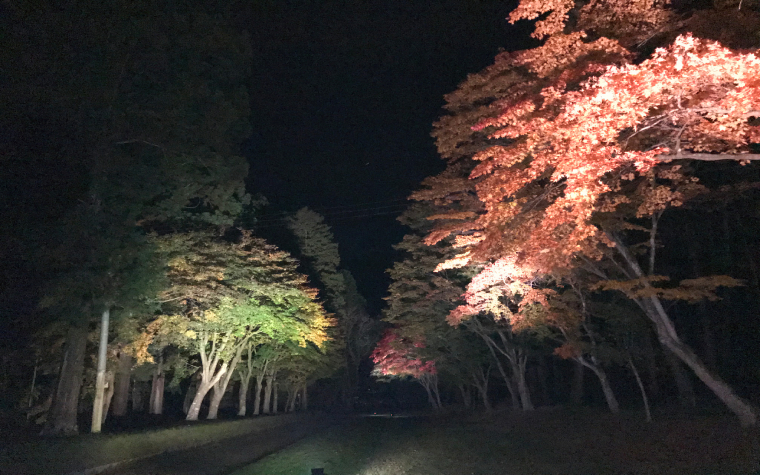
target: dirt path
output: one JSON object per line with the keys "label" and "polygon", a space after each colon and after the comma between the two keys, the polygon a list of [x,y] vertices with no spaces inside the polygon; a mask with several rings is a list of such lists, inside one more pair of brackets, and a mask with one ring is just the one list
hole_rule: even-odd
{"label": "dirt path", "polygon": [[137,461],[121,464],[111,469],[97,473],[107,475],[224,475],[253,462],[264,456],[282,449],[306,436],[316,434],[325,429],[325,422],[316,422],[312,423],[296,423],[263,431],[233,439],[213,443],[187,450],[165,453]]}

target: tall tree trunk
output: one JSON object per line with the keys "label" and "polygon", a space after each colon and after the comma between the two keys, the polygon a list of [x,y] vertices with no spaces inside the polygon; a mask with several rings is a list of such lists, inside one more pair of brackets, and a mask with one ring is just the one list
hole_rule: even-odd
{"label": "tall tree trunk", "polygon": [[200,410],[204,399],[206,395],[211,389],[213,385],[205,381],[201,381],[198,386],[195,395],[191,404],[188,410],[186,418],[187,421],[197,421],[199,417]]}
{"label": "tall tree trunk", "polygon": [[308,410],[308,387],[306,383],[304,383],[302,389],[302,410],[304,411]]}
{"label": "tall tree trunk", "polygon": [[646,422],[650,422],[652,421],[648,398],[644,385],[637,369],[633,361],[632,357],[628,354],[628,360],[629,366],[633,373],[640,391],[642,398],[645,410],[645,414]]}
{"label": "tall tree trunk", "polygon": [[273,377],[271,374],[266,376],[266,383],[264,395],[263,410],[262,409],[263,414],[270,414],[271,410],[271,400],[273,385]]}
{"label": "tall tree trunk", "polygon": [[527,356],[520,354],[514,350],[510,352],[514,355],[509,360],[512,371],[517,387],[521,405],[523,411],[530,411],[535,410],[531,400],[530,393],[525,376],[527,365]]}
{"label": "tall tree trunk", "polygon": [[196,372],[192,377],[184,398],[183,405],[183,412],[187,415],[197,392],[200,381],[200,372]]}
{"label": "tall tree trunk", "polygon": [[292,413],[295,412],[296,406],[298,400],[299,392],[299,388],[296,386],[292,386],[291,390],[291,394],[290,403],[288,408],[288,412]]}
{"label": "tall tree trunk", "polygon": [[688,408],[692,408],[696,406],[696,398],[695,393],[691,379],[685,371],[681,362],[667,347],[665,350],[665,360],[669,367],[678,392],[679,402],[682,407]]}
{"label": "tall tree trunk", "polygon": [[163,370],[163,355],[160,355],[158,364],[154,370],[152,381],[149,406],[149,414],[160,415],[163,411],[163,404],[165,384],[165,374]]}
{"label": "tall tree trunk", "polygon": [[113,371],[107,370],[105,377],[105,390],[104,394],[101,424],[105,424],[113,397],[114,393],[114,385],[115,375]]}
{"label": "tall tree trunk", "polygon": [[488,387],[490,368],[488,372],[483,372],[481,367],[478,372],[472,374],[473,381],[474,385],[478,391],[486,412],[492,412],[492,406],[488,397]]}
{"label": "tall tree trunk", "polygon": [[51,406],[42,435],[56,436],[63,435],[73,435],[78,432],[77,419],[77,412],[84,367],[84,362],[87,340],[87,323],[72,324],[68,330],[63,358]]}
{"label": "tall tree trunk", "polygon": [[122,350],[119,354],[119,362],[114,383],[114,390],[112,414],[117,417],[122,417],[127,414],[130,389],[130,383],[131,371],[133,363],[133,359],[131,355]]}
{"label": "tall tree trunk", "polygon": [[648,374],[647,388],[649,396],[655,399],[659,397],[660,391],[658,379],[659,371],[654,347],[651,340],[651,336],[649,334],[643,341],[642,351],[645,362],[645,366]]}
{"label": "tall tree trunk", "polygon": [[259,373],[256,377],[255,391],[254,398],[254,408],[253,415],[258,416],[261,412],[261,399],[263,379],[265,377]]}
{"label": "tall tree trunk", "polygon": [[93,405],[93,410],[91,428],[92,433],[100,433],[103,419],[103,408],[106,370],[107,356],[108,332],[110,317],[110,308],[106,307],[102,313],[101,320],[101,327],[99,343],[95,389],[95,395]]}
{"label": "tall tree trunk", "polygon": [[145,400],[144,395],[144,383],[140,381],[134,381],[133,379],[132,384],[131,398],[132,402],[132,412],[143,412]]}
{"label": "tall tree trunk", "polygon": [[221,379],[212,387],[212,395],[210,401],[208,414],[206,419],[212,420],[217,419],[218,415],[218,409],[226,391],[226,386]]}
{"label": "tall tree trunk", "polygon": [[463,406],[468,410],[471,406],[471,399],[468,386],[460,382],[457,386],[460,392],[462,399]]}
{"label": "tall tree trunk", "polygon": [[584,365],[575,359],[573,361],[573,376],[571,384],[570,400],[572,404],[579,406],[583,404],[584,388]]}
{"label": "tall tree trunk", "polygon": [[241,379],[239,388],[238,409],[238,413],[237,415],[242,417],[246,415],[247,407],[247,401],[249,389],[249,385],[251,377],[250,374],[246,376],[241,373]]}
{"label": "tall tree trunk", "polygon": [[245,341],[240,343],[236,349],[233,357],[228,366],[228,371],[221,375],[213,386],[213,393],[210,404],[209,410],[208,419],[216,419],[217,417],[219,406],[225,394],[231,378],[241,359],[246,343]]}
{"label": "tall tree trunk", "polygon": [[606,373],[594,358],[590,361],[583,357],[579,357],[578,361],[579,361],[585,366],[593,371],[598,378],[606,401],[611,412],[615,414],[619,413],[619,405],[610,384]]}
{"label": "tall tree trunk", "polygon": [[275,381],[274,384],[273,393],[273,397],[272,410],[273,414],[277,414],[279,409],[279,383]]}
{"label": "tall tree trunk", "polygon": [[[654,324],[660,343],[665,347],[669,349],[684,363],[691,368],[699,379],[708,386],[719,399],[738,417],[742,426],[754,426],[757,422],[757,413],[754,407],[734,393],[733,389],[720,378],[709,370],[689,347],[681,341],[676,331],[674,323],[667,314],[660,300],[657,296],[647,298],[636,301]],[[635,258],[619,240],[612,236],[618,250],[635,276],[640,278],[646,277]]]}

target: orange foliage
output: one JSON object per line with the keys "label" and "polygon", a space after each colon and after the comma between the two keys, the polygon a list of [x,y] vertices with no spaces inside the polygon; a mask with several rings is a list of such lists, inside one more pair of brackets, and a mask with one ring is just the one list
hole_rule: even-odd
{"label": "orange foliage", "polygon": [[[464,81],[460,90],[447,96],[453,115],[438,121],[434,134],[445,158],[459,161],[466,149],[474,163],[472,169],[458,165],[458,171],[467,170],[478,201],[473,203],[451,171],[445,179],[432,179],[413,198],[451,205],[452,213],[436,216],[445,219],[425,241],[431,245],[453,234],[463,253],[439,266],[438,270],[480,263],[487,265],[468,287],[465,304],[451,313],[452,324],[484,309],[504,318],[513,315],[498,298],[517,296],[526,302],[545,304],[532,282],[541,275],[566,273],[580,256],[598,260],[612,244],[594,221],[595,217],[635,203],[634,216],[645,217],[685,202],[702,189],[677,166],[662,164],[674,159],[760,159],[750,152],[750,144],[760,141],[760,130],[750,120],[760,116],[760,57],[685,33],[673,33],[689,22],[677,21],[665,2],[657,0],[592,0],[580,3],[563,0],[522,0],[509,20],[537,19],[534,37],[546,39],[540,47],[525,51],[499,54],[494,65]],[[635,46],[656,36],[675,39],[670,44],[656,49],[649,57],[641,57]],[[467,124],[472,125],[469,139],[462,129]],[[464,106],[468,94],[473,99],[471,108]],[[571,15],[575,18],[572,28],[567,23]]]}

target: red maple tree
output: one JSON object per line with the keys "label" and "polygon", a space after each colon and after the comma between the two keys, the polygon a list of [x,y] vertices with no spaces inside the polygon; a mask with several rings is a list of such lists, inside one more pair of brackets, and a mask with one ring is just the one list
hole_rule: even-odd
{"label": "red maple tree", "polygon": [[437,384],[437,372],[434,360],[425,361],[415,354],[415,350],[425,348],[423,341],[412,341],[400,337],[394,329],[387,329],[371,354],[371,358],[375,365],[373,373],[378,375],[396,377],[412,377],[424,387],[427,393],[429,401],[434,408],[440,408],[441,404]]}
{"label": "red maple tree", "polygon": [[[429,217],[441,223],[426,239],[431,245],[454,233],[461,254],[441,265],[441,269],[485,263],[484,270],[473,279],[464,297],[467,302],[450,314],[452,324],[484,310],[498,315],[506,296],[522,309],[536,303],[546,305],[549,291],[537,284],[548,274],[557,279],[582,265],[603,282],[612,277],[593,263],[616,254],[626,281],[617,288],[631,297],[653,323],[660,341],[692,369],[746,425],[756,424],[756,411],[704,365],[678,335],[659,298],[664,297],[654,286],[654,244],[659,217],[666,208],[677,207],[703,189],[677,162],[684,160],[758,160],[760,155],[751,153],[752,144],[760,143],[760,130],[754,121],[760,117],[760,59],[753,53],[734,49],[684,30],[705,19],[681,20],[662,2],[643,0],[624,2],[593,0],[588,2],[523,0],[510,17],[512,21],[541,17],[534,34],[545,42],[535,49],[499,54],[494,65],[471,77],[447,100],[458,113],[440,120],[436,134],[442,154],[451,161],[448,172],[426,182],[427,188],[413,197],[448,204],[452,212]],[[650,264],[647,270],[621,238],[632,223],[614,217],[616,213],[653,223],[646,231],[651,234]],[[646,56],[636,48],[655,37],[665,45]],[[452,168],[468,171],[469,185],[452,178]],[[520,311],[508,313],[513,325],[520,327]],[[706,280],[698,283],[708,290],[722,284]],[[473,159],[474,166],[461,165],[463,156]],[[629,289],[635,285],[641,288],[633,295]],[[573,15],[574,26],[567,25]]]}

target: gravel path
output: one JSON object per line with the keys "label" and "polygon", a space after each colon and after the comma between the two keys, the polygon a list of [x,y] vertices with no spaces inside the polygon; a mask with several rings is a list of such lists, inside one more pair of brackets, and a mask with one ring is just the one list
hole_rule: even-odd
{"label": "gravel path", "polygon": [[227,474],[262,457],[286,447],[306,436],[321,432],[329,424],[323,421],[310,423],[301,422],[279,427],[232,439],[225,440],[186,450],[165,453],[137,461],[121,464],[111,469],[97,473],[104,475],[220,475]]}

